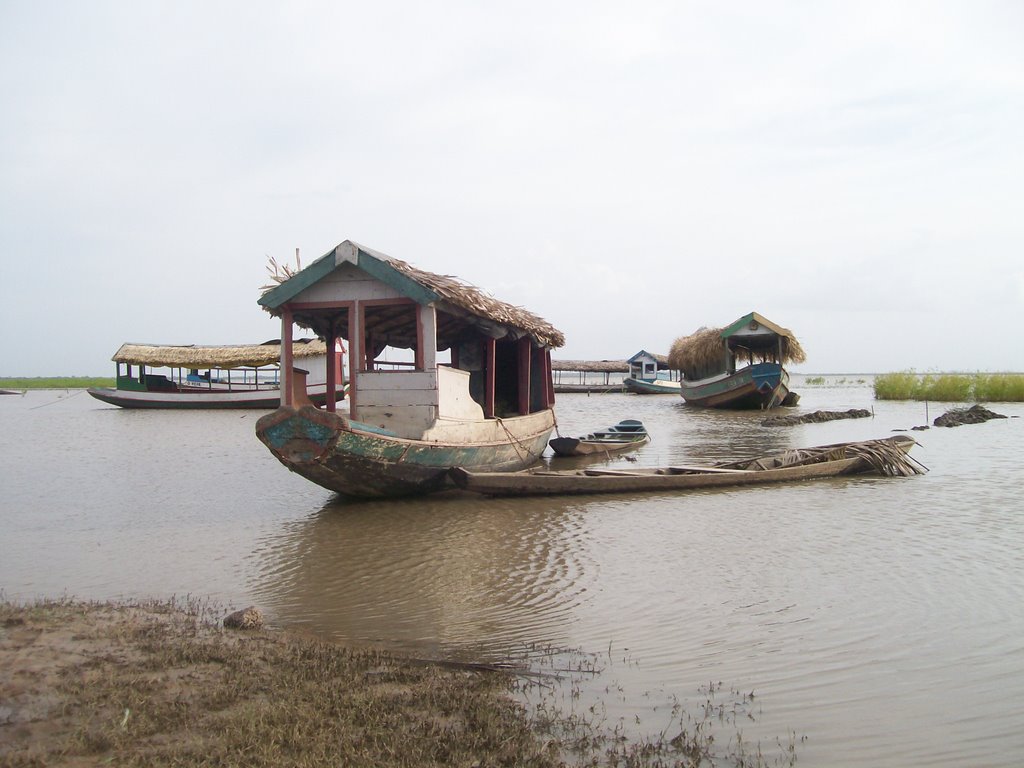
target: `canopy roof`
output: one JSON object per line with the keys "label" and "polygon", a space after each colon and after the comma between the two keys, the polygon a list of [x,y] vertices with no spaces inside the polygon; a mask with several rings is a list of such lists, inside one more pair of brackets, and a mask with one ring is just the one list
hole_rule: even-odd
{"label": "canopy roof", "polygon": [[774,350],[777,345],[781,346],[781,358],[779,362],[783,364],[793,363],[798,364],[806,361],[806,355],[799,342],[790,330],[777,325],[755,312],[751,312],[724,328],[701,328],[689,336],[680,337],[673,343],[668,357],[669,365],[675,370],[692,371],[716,365],[724,361],[723,353],[726,347],[735,351],[749,353]]}
{"label": "canopy roof", "polygon": [[[259,344],[227,346],[123,344],[112,358],[113,362],[140,365],[193,368],[211,368],[255,367],[279,363],[281,353],[280,340],[272,340]],[[321,340],[301,339],[294,342],[293,354],[296,359],[326,354],[326,344]]]}
{"label": "canopy roof", "polygon": [[[483,326],[491,335],[502,336],[512,330],[514,336],[530,335],[541,346],[560,347],[565,343],[563,334],[542,318],[522,308],[501,301],[456,277],[428,272],[405,262],[347,240],[302,270],[285,276],[277,285],[269,286],[258,303],[274,316],[280,316],[286,304],[308,288],[326,278],[345,263],[349,263],[403,295],[423,305],[434,305],[440,310],[472,324]],[[315,312],[297,313],[294,317],[296,323],[320,332]],[[405,335],[415,339],[414,328],[398,329],[393,324],[387,330],[395,338]]]}

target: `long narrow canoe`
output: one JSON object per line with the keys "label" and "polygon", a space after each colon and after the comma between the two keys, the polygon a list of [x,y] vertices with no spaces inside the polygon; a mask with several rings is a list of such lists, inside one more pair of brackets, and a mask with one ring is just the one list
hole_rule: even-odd
{"label": "long narrow canoe", "polygon": [[889,438],[793,450],[777,455],[706,466],[676,466],[628,469],[583,469],[560,471],[536,469],[517,472],[473,472],[461,467],[452,468],[449,474],[455,484],[462,489],[495,496],[587,494],[683,490],[806,480],[855,474],[910,475],[924,473],[924,467],[906,455],[916,441],[904,435]]}

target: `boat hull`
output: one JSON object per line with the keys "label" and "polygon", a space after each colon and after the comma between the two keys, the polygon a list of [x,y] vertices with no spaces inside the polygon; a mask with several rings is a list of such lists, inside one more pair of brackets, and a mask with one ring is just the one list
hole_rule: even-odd
{"label": "boat hull", "polygon": [[628,377],[623,380],[623,387],[629,392],[637,394],[672,394],[676,395],[680,394],[681,388],[679,382],[668,381],[659,379],[657,380],[647,381],[631,377]]}
{"label": "boat hull", "polygon": [[618,440],[588,440],[584,438],[575,438],[563,437],[552,439],[549,444],[556,455],[565,457],[598,455],[619,453],[637,449],[649,442],[647,434],[630,439]]}
{"label": "boat hull", "polygon": [[[514,473],[482,473],[469,471],[462,467],[454,467],[450,474],[456,485],[465,490],[493,496],[529,496],[652,492],[667,492],[809,480],[877,471],[865,457],[846,452],[840,444],[816,450],[833,450],[835,458],[769,469],[739,469],[722,467],[673,467],[625,470],[530,471]],[[862,445],[888,444],[888,448],[906,454],[915,443],[912,439],[898,437],[868,442]]]}
{"label": "boat hull", "polygon": [[733,374],[717,376],[701,380],[681,382],[680,393],[687,404],[703,407],[730,409],[766,409],[783,405],[789,394],[789,373],[778,363],[758,363],[739,370]]}
{"label": "boat hull", "polygon": [[[231,390],[217,389],[206,391],[137,391],[98,387],[88,389],[89,394],[100,401],[124,408],[166,409],[274,409],[280,405],[280,391],[276,389],[252,390]],[[319,406],[325,404],[327,391],[326,385],[308,385],[308,397]],[[336,401],[341,402],[345,393],[339,389]]]}
{"label": "boat hull", "polygon": [[453,466],[464,466],[483,472],[521,470],[536,462],[545,448],[554,425],[554,416],[551,410],[500,420],[487,420],[480,425],[480,439],[467,442],[421,441],[396,437],[338,415],[307,406],[301,408],[283,407],[260,418],[256,426],[257,436],[286,467],[319,485],[347,496],[373,498],[415,495],[440,491],[449,486],[448,470]]}

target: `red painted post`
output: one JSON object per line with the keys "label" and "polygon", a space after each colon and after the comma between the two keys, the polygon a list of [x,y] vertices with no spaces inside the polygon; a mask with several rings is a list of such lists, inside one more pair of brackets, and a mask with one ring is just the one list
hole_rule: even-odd
{"label": "red painted post", "polygon": [[530,411],[531,345],[530,337],[524,337],[518,340],[518,366],[519,370],[518,381],[518,408],[520,415],[527,415]]}
{"label": "red painted post", "polygon": [[282,312],[281,348],[280,369],[280,400],[281,406],[293,406],[292,384],[293,350],[292,329],[293,321],[292,313],[289,307],[285,306]]}

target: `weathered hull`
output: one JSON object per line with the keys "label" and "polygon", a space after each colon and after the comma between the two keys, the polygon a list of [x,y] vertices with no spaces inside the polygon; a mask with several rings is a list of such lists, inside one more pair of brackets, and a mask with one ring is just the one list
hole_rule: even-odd
{"label": "weathered hull", "polygon": [[418,441],[391,436],[340,416],[307,406],[300,408],[283,407],[259,419],[256,426],[257,436],[285,466],[321,486],[348,496],[375,498],[423,494],[443,490],[448,484],[448,470],[453,466],[465,466],[478,471],[517,471],[535,463],[543,451],[554,425],[553,412],[549,410],[520,417],[487,421],[481,428],[481,439],[469,442]]}
{"label": "weathered hull", "polygon": [[[453,468],[450,474],[456,485],[463,489],[487,495],[503,496],[559,495],[676,491],[800,481],[877,471],[864,456],[847,455],[837,445],[834,459],[766,469],[740,469],[720,467],[671,467],[624,470],[527,471],[523,472],[487,473],[472,472],[460,467]],[[891,439],[883,441],[868,441],[877,445],[885,443],[898,451],[907,452],[914,443],[911,439]]]}
{"label": "weathered hull", "polygon": [[[280,405],[280,393],[278,389],[251,390],[170,391],[166,392],[121,390],[110,388],[88,388],[89,394],[103,402],[125,408],[168,409],[274,409]],[[326,385],[309,385],[308,392],[311,401],[322,406],[326,400]],[[344,392],[339,390],[337,396],[339,403],[344,397]]]}
{"label": "weathered hull", "polygon": [[789,394],[789,374],[781,365],[774,363],[759,363],[744,368],[733,374],[694,381],[681,381],[681,395],[688,404],[703,407],[730,409],[767,409],[782,405]]}
{"label": "weathered hull", "polygon": [[623,380],[623,386],[627,391],[638,394],[680,394],[681,388],[679,382],[662,380],[646,381],[632,377],[628,377]]}

